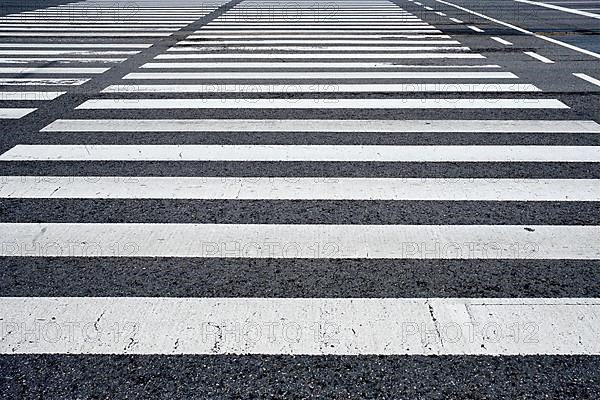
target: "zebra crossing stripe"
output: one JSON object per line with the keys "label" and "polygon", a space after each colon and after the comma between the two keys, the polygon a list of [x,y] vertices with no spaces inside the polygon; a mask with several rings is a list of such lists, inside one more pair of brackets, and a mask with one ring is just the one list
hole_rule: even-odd
{"label": "zebra crossing stripe", "polygon": [[600,303],[594,298],[412,298],[383,299],[363,298],[193,298],[141,297],[5,297],[0,299],[0,312],[7,327],[0,349],[1,354],[213,354],[340,355],[520,355],[599,355],[600,351],[597,333],[600,329]]}
{"label": "zebra crossing stripe", "polygon": [[87,49],[94,48],[126,48],[145,49],[151,47],[153,44],[125,43],[0,43],[0,48],[37,48],[35,49],[44,48],[59,48],[74,49],[83,48]]}
{"label": "zebra crossing stripe", "polygon": [[248,79],[365,79],[516,79],[519,77],[510,72],[483,71],[485,72],[474,71],[446,72],[448,71],[424,72],[406,72],[386,71],[364,72],[312,72],[308,71],[298,72],[291,71],[279,72],[264,72],[151,72],[129,73],[122,79],[211,79],[215,80]]}
{"label": "zebra crossing stripe", "polygon": [[0,78],[0,85],[7,85],[12,86],[16,85],[29,86],[76,86],[81,85],[85,83],[91,79],[88,78]]}
{"label": "zebra crossing stripe", "polygon": [[0,176],[0,198],[58,198],[65,199],[78,198],[101,199],[217,199],[242,200],[366,200],[427,201],[565,201],[569,202],[600,201],[600,179],[513,179],[437,178],[383,178],[255,177],[145,177],[25,176]]}
{"label": "zebra crossing stripe", "polygon": [[385,145],[165,145],[160,145],[17,145],[0,156],[0,161],[171,161],[262,161],[285,162],[298,161],[309,162],[313,161],[332,162],[577,162],[600,163],[600,146],[590,146],[496,145],[437,145],[423,146],[415,145],[407,146]]}
{"label": "zebra crossing stripe", "polygon": [[20,92],[0,92],[0,101],[37,101],[52,100],[57,98],[61,96],[67,92],[48,92],[42,91],[30,92],[22,91]]}
{"label": "zebra crossing stripe", "polygon": [[19,119],[37,110],[35,109],[37,108],[0,108],[0,119]]}
{"label": "zebra crossing stripe", "polygon": [[63,74],[67,75],[76,74],[78,75],[83,74],[101,74],[109,70],[109,68],[97,68],[75,67],[64,68],[44,67],[35,67],[31,68],[23,67],[0,67],[0,74]]}
{"label": "zebra crossing stripe", "polygon": [[431,68],[440,69],[483,68],[502,68],[498,65],[493,64],[477,65],[439,65],[401,64],[397,62],[390,61],[372,62],[321,62],[317,61],[303,62],[281,62],[283,61],[259,62],[254,61],[252,62],[153,62],[144,64],[139,68],[146,69],[178,69],[182,68],[195,69],[210,68],[221,69],[232,68],[236,69],[243,68],[324,68],[411,68],[429,69]]}
{"label": "zebra crossing stripe", "polygon": [[[480,54],[472,53],[355,53],[351,54],[341,53],[304,53],[300,54],[286,53],[262,53],[255,52],[251,53],[201,53],[179,54],[168,53],[155,56],[155,59],[212,59],[216,60],[223,59],[325,59],[423,59],[485,59],[486,57]],[[167,51],[182,51],[180,50],[170,49]]]}

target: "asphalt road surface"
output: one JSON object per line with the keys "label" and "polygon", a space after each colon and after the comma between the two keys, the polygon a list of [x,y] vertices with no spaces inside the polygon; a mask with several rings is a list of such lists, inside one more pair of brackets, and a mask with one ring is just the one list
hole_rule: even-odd
{"label": "asphalt road surface", "polygon": [[28,1],[10,1],[0,4],[0,398],[11,399],[599,399],[600,392],[600,1],[458,0],[246,0]]}

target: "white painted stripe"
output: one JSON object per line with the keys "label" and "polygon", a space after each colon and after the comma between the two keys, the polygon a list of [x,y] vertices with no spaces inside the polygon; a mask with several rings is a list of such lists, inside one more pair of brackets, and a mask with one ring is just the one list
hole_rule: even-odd
{"label": "white painted stripe", "polygon": [[463,21],[459,19],[455,18],[449,18],[450,21],[461,24],[463,23]]}
{"label": "white painted stripe", "polygon": [[4,92],[0,91],[0,101],[17,101],[21,100],[32,101],[39,101],[52,100],[57,98],[66,93],[67,92],[43,92],[45,91],[29,92],[22,91],[20,92]]}
{"label": "white painted stripe", "polygon": [[470,29],[474,31],[479,33],[484,32],[485,32],[485,31],[475,26],[469,25],[470,26],[466,26]]}
{"label": "white painted stripe", "polygon": [[240,298],[92,297],[51,298],[41,297],[2,297],[0,303],[4,339],[0,344],[0,354],[146,354],[150,355],[203,354],[335,355],[339,356],[364,355],[483,355],[487,356],[546,355],[599,355],[600,300],[592,298],[409,298],[383,299],[361,298]]}
{"label": "white painted stripe", "polygon": [[297,93],[301,92],[310,93],[324,92],[328,93],[357,92],[369,93],[386,92],[470,92],[474,93],[485,92],[538,92],[542,90],[531,84],[442,84],[407,83],[405,84],[276,84],[264,85],[230,84],[186,85],[112,85],[104,89],[102,93],[235,93]]}
{"label": "white painted stripe", "polygon": [[138,48],[143,49],[151,47],[153,44],[124,43],[21,43],[15,42],[17,43],[0,43],[0,48],[34,48],[38,49],[43,48],[64,48],[68,49],[85,48],[132,48],[136,49]]}
{"label": "white painted stripe", "polygon": [[19,119],[35,111],[37,109],[35,108],[0,108],[0,119]]}
{"label": "white painted stripe", "polygon": [[584,54],[589,55],[596,58],[600,58],[600,54],[578,47],[544,35],[535,33],[519,27],[499,20],[477,12],[471,10],[452,3],[444,0],[434,0],[437,2],[450,6],[479,17],[490,21],[510,28],[526,34],[534,36],[538,38]]}
{"label": "white painted stripe", "polygon": [[556,5],[552,4],[533,1],[523,0],[513,0],[520,3],[529,4],[556,10],[569,13],[583,16],[598,19],[600,19],[600,14],[592,13],[576,9],[563,7]]}
{"label": "white painted stripe", "polygon": [[388,36],[392,36],[404,35],[408,33],[418,33],[416,34],[435,32],[442,32],[438,30],[426,29],[426,27],[420,27],[417,29],[407,29],[403,28],[393,29],[380,29],[379,27],[367,30],[359,28],[355,29],[303,29],[301,33],[295,29],[275,29],[271,30],[243,29],[230,29],[226,30],[214,29],[207,29],[203,27],[202,30],[196,31],[196,33],[187,38],[200,38],[204,36],[233,37],[239,36],[244,37],[260,36],[269,37],[275,37],[284,34],[291,34],[288,36],[304,36],[324,34],[339,36],[343,37],[346,34],[351,34],[369,37],[375,35],[379,36],[383,35]]}
{"label": "white painted stripe", "polygon": [[0,63],[15,64],[26,64],[40,62],[59,62],[64,64],[83,63],[120,63],[126,60],[126,58],[92,58],[70,57],[28,57],[24,58],[0,58]]}
{"label": "white painted stripe", "polygon": [[307,51],[372,51],[462,51],[469,51],[470,47],[456,46],[375,46],[326,45],[317,45],[311,46],[302,46],[298,45],[288,46],[281,45],[281,46],[274,45],[270,46],[215,46],[211,47],[207,46],[185,47],[177,47],[169,48],[168,51],[181,52],[216,51],[230,50],[241,51],[253,51],[280,50]]}
{"label": "white painted stripe", "polygon": [[448,15],[442,12],[436,12],[434,13],[440,16],[446,16]]}
{"label": "white painted stripe", "polygon": [[596,226],[523,225],[342,225],[216,224],[62,223],[0,223],[0,232],[4,245],[0,247],[0,256],[31,257],[96,257],[100,256],[133,257],[261,258],[386,259],[570,259],[595,260],[600,259],[600,227]]}
{"label": "white painted stripe", "polygon": [[91,79],[88,78],[0,78],[0,85],[12,85],[33,86],[37,85],[48,86],[46,85],[55,86],[76,86],[81,85],[85,83]]}
{"label": "white painted stripe", "polygon": [[433,11],[434,9],[433,8],[428,6],[424,6],[425,9],[429,11]]}
{"label": "white painted stripe", "polygon": [[282,61],[260,62],[245,62],[231,61],[229,62],[169,62],[161,63],[153,62],[144,64],[139,68],[146,69],[217,69],[262,68],[281,68],[285,69],[294,68],[309,68],[314,69],[319,68],[351,68],[355,69],[360,68],[393,68],[397,69],[404,68],[431,69],[452,69],[473,68],[477,69],[498,68],[502,68],[498,65],[493,64],[475,65],[443,65],[401,64],[393,61],[373,62],[321,62],[317,61],[301,62],[286,62]]}
{"label": "white painted stripe", "polygon": [[[32,32],[53,32],[79,32],[83,31],[85,32],[90,31],[90,27],[17,27],[7,27],[0,25],[0,31],[4,31],[19,32],[23,31]],[[132,30],[138,30],[146,32],[173,32],[179,30],[179,27],[148,27],[135,29],[126,26],[122,27],[95,27],[94,32],[120,32]],[[77,36],[76,34],[71,36]]]}
{"label": "white painted stripe", "polygon": [[374,27],[372,23],[361,23],[357,22],[353,23],[343,23],[339,23],[303,24],[286,24],[280,23],[241,25],[243,24],[222,24],[216,25],[208,24],[201,28],[203,32],[212,29],[216,29],[221,30],[226,28],[237,29],[248,29],[255,30],[256,28],[281,29],[283,28],[288,29],[302,30],[307,29],[339,29],[343,28],[362,29],[370,32],[374,29],[389,29],[402,30],[409,29],[413,30],[422,29],[431,29],[435,27],[427,24],[414,23],[410,24],[404,23],[382,24]]}
{"label": "white painted stripe", "polygon": [[61,55],[84,56],[94,56],[123,55],[132,55],[137,54],[141,51],[114,51],[92,50],[73,50],[66,49],[62,50],[0,50],[0,55],[15,57],[13,56],[42,55]]}
{"label": "white painted stripe", "polygon": [[510,72],[481,72],[477,71],[461,72],[448,72],[444,71],[436,72],[405,72],[387,71],[365,72],[295,72],[291,71],[281,72],[272,72],[267,71],[263,72],[151,72],[131,73],[126,75],[123,79],[131,80],[132,79],[199,79],[220,80],[243,79],[515,79],[519,77]]}
{"label": "white painted stripe", "polygon": [[[89,32],[76,32],[70,33],[56,32],[52,32],[52,37],[163,37],[170,36],[173,32],[96,32]],[[38,32],[0,32],[0,37],[48,37],[50,33]]]}
{"label": "white painted stripe", "polygon": [[544,63],[552,64],[554,61],[550,59],[540,55],[534,52],[528,51],[527,51],[523,53]]}
{"label": "white painted stripe", "polygon": [[385,133],[460,133],[534,133],[547,134],[567,133],[596,134],[600,133],[600,125],[594,121],[578,120],[372,120],[290,119],[286,120],[276,119],[169,119],[165,120],[149,119],[58,119],[40,131],[47,132],[113,132],[117,133],[136,132],[334,132],[341,133],[362,132]]}
{"label": "white painted stripe", "polygon": [[510,46],[514,44],[506,40],[499,37],[491,37],[491,39],[504,45]]}
{"label": "white painted stripe", "polygon": [[75,108],[79,110],[84,109],[92,110],[97,109],[206,109],[498,109],[567,109],[570,108],[557,99],[497,99],[472,99],[464,98],[442,99],[438,98],[416,99],[334,99],[318,98],[303,99],[291,98],[261,98],[243,99],[233,98],[201,99],[195,98],[191,99],[135,99],[130,101],[115,99],[100,99],[88,100]]}
{"label": "white painted stripe", "polygon": [[[185,39],[276,39],[276,40],[288,38],[297,39],[338,39],[342,38],[365,39],[394,39],[398,38],[413,39],[420,39],[431,38],[446,39],[451,37],[449,35],[409,34],[382,33],[378,34],[363,33],[353,34],[329,34],[315,33],[281,34],[275,31],[268,34],[249,33],[245,34],[197,34],[189,36]],[[196,41],[190,43],[200,44]]]}
{"label": "white painted stripe", "polygon": [[237,161],[275,161],[279,162],[302,161],[349,162],[588,162],[592,163],[600,162],[600,146],[554,146],[514,145],[507,146],[463,145],[447,146],[337,145],[162,145],[17,145],[0,156],[0,161],[27,161],[31,160],[64,161]]}
{"label": "white painted stripe", "polygon": [[487,57],[480,54],[470,53],[354,53],[350,54],[342,53],[304,53],[300,54],[280,53],[260,53],[254,52],[252,53],[201,53],[179,54],[165,54],[157,55],[154,59],[253,59],[300,59],[304,60],[319,59],[483,59]]}
{"label": "white painted stripe", "polygon": [[588,82],[592,84],[600,87],[600,80],[599,80],[588,75],[583,73],[573,73],[573,75]]}
{"label": "white painted stripe", "polygon": [[224,199],[247,200],[350,200],[441,201],[564,201],[577,202],[600,201],[600,179],[495,179],[395,178],[386,178],[252,177],[91,177],[71,176],[60,177],[52,176],[2,176],[0,180],[0,198],[78,198],[101,199],[111,198],[130,199]]}
{"label": "white painted stripe", "polygon": [[189,45],[201,46],[230,45],[274,45],[297,44],[311,45],[316,44],[322,44],[326,45],[331,44],[348,44],[361,45],[366,44],[397,45],[443,45],[460,44],[460,42],[453,40],[388,40],[378,39],[374,40],[366,39],[331,39],[321,39],[317,40],[313,39],[302,39],[298,40],[290,39],[267,39],[263,40],[234,40],[204,41],[191,41],[187,40],[176,43],[178,46]]}
{"label": "white painted stripe", "polygon": [[109,70],[111,68],[97,68],[75,67],[62,68],[48,67],[34,67],[30,68],[24,67],[0,67],[0,74],[62,74],[66,75],[77,74],[77,75],[84,74],[101,74]]}

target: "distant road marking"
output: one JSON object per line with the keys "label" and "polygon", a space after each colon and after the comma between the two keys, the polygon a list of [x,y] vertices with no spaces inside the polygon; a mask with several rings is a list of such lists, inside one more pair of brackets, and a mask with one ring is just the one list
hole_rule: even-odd
{"label": "distant road marking", "polygon": [[50,35],[54,37],[164,37],[172,35],[172,32],[99,32],[90,32],[89,30],[86,32],[69,33],[55,32],[50,33],[46,32],[0,32],[0,37],[47,37]]}
{"label": "distant road marking", "polygon": [[541,39],[570,49],[600,59],[600,54],[554,39],[540,34],[536,34],[532,32],[519,27],[499,20],[454,4],[444,0],[434,0],[440,3],[445,4],[469,13],[510,28],[526,34],[534,36]]}
{"label": "distant road marking", "polygon": [[83,84],[89,81],[89,78],[0,78],[0,85],[9,85],[32,86],[40,85],[47,86],[45,85],[58,86],[78,86]]}
{"label": "distant road marking", "polygon": [[242,62],[235,61],[231,62],[153,62],[144,64],[139,68],[146,69],[230,69],[253,68],[273,68],[286,69],[301,68],[318,69],[341,68],[348,68],[357,69],[361,68],[392,69],[412,68],[421,69],[451,69],[474,68],[474,69],[501,68],[499,65],[494,64],[472,65],[431,65],[409,64],[401,64],[391,61],[369,62],[321,62],[317,61],[299,62],[268,61],[266,62]]}
{"label": "distant road marking", "polygon": [[354,53],[350,54],[344,53],[304,53],[300,54],[286,53],[260,53],[256,52],[250,53],[196,53],[184,54],[170,53],[158,55],[154,59],[259,59],[326,59],[485,59],[486,57],[480,54],[472,53]]}
{"label": "distant road marking", "polygon": [[442,12],[436,12],[434,13],[440,16],[446,16],[448,15]]}
{"label": "distant road marking", "polygon": [[[240,40],[214,40],[192,41],[187,40],[176,43],[178,46],[193,45],[197,46],[240,45],[283,45],[292,44],[311,45],[315,44],[315,38],[298,39],[288,39]],[[438,40],[434,39],[424,40],[413,39],[405,40],[364,39],[319,39],[317,45],[342,44],[356,44],[360,45],[364,44],[399,45],[450,45],[455,44],[459,46],[460,42],[455,40]]]}
{"label": "distant road marking", "polygon": [[152,46],[152,44],[118,43],[20,43],[17,42],[13,43],[0,43],[0,48],[63,48],[67,49],[84,48],[140,48],[144,49]]}
{"label": "distant road marking", "polygon": [[600,163],[600,146],[572,146],[498,145],[406,146],[384,145],[166,145],[17,145],[0,156],[0,161],[188,161],[220,161],[243,162],[249,161],[272,162],[314,161],[331,162],[577,162]]}
{"label": "distant road marking", "polygon": [[[283,45],[247,46],[239,45],[216,46],[206,47],[201,46],[191,47],[172,47],[167,51],[180,52],[217,51],[221,52],[225,50],[236,51],[260,51],[271,50],[294,51],[386,51],[454,51],[459,52],[466,51],[470,51],[470,48],[465,46],[366,46],[322,45],[316,44],[312,46],[307,46],[293,45],[289,46]],[[280,54],[274,54],[277,56]]]}
{"label": "distant road marking", "polygon": [[0,119],[19,119],[37,110],[35,109],[37,108],[0,108]]}
{"label": "distant road marking", "polygon": [[463,21],[459,19],[455,18],[449,18],[450,21],[461,24],[462,22],[463,24]]}
{"label": "distant road marking", "polygon": [[491,37],[491,39],[500,43],[504,45],[510,46],[514,44],[506,40],[499,37]]}
{"label": "distant road marking", "polygon": [[[1,297],[0,312],[6,324],[11,326],[0,343],[0,354],[140,354],[169,356],[186,354],[193,355],[260,354],[279,355],[344,356],[373,355],[540,356],[599,355],[600,303],[592,298],[287,298],[83,297]],[[31,333],[32,326],[43,331],[60,332],[50,340]],[[514,331],[517,326],[520,334],[506,333]]]}
{"label": "distant road marking", "polygon": [[554,62],[554,61],[550,59],[536,53],[534,52],[528,51],[523,53],[525,54],[540,61],[544,63],[551,64],[555,63]]}
{"label": "distant road marking", "polygon": [[483,29],[477,28],[479,27],[468,25],[470,26],[466,26],[470,29],[476,32],[480,33],[485,32]]}
{"label": "distant road marking", "polygon": [[386,71],[366,72],[299,72],[288,71],[284,72],[151,72],[129,73],[123,79],[127,80],[138,79],[176,79],[180,80],[185,79],[223,80],[242,79],[351,79],[518,79],[516,75],[510,72],[448,72],[444,71],[440,72],[413,72],[409,71],[405,72]]}
{"label": "distant road marking", "polygon": [[128,257],[256,258],[271,259],[307,258],[326,259],[479,259],[600,260],[600,226],[552,225],[364,225],[278,224],[183,224],[161,223],[0,223],[0,233],[5,245],[0,247],[0,257],[97,257],[101,256]]}
{"label": "distant road marking", "polygon": [[64,68],[42,67],[33,67],[29,68],[25,67],[0,67],[0,74],[63,74],[67,75],[74,74],[101,74],[109,70],[109,68],[96,68],[74,67]]}
{"label": "distant road marking", "polygon": [[38,176],[2,176],[0,180],[0,198],[75,198],[98,199],[116,198],[121,199],[219,199],[242,200],[384,200],[407,201],[568,201],[573,202],[600,201],[600,179],[543,179],[409,178],[383,178],[253,177],[152,177]]}
{"label": "distant road marking", "polygon": [[526,0],[513,0],[520,3],[533,5],[543,7],[560,11],[592,18],[600,19],[600,15],[598,14],[588,12],[577,9],[573,9],[560,6],[553,4],[539,2]]}
{"label": "distant road marking", "polygon": [[155,119],[58,119],[41,130],[43,132],[113,132],[117,133],[136,132],[188,132],[192,133],[211,132],[330,132],[341,133],[364,132],[397,134],[408,133],[530,133],[550,134],[565,133],[600,134],[600,124],[594,121],[580,120],[420,120],[374,120],[286,119],[169,119],[165,120]]}
{"label": "distant road marking", "polygon": [[588,82],[592,84],[600,87],[600,80],[597,79],[583,73],[573,73],[573,75]]}
{"label": "distant road marking", "polygon": [[119,51],[87,50],[73,50],[66,49],[62,50],[0,50],[0,55],[5,56],[21,56],[34,55],[32,56],[41,55],[61,55],[84,56],[91,56],[124,55],[132,55],[140,53],[140,51]]}

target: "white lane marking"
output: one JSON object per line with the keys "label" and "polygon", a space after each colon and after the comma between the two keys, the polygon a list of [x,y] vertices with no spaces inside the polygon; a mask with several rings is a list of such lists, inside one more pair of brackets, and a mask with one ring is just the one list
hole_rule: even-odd
{"label": "white lane marking", "polygon": [[101,91],[105,93],[235,93],[316,93],[323,92],[327,93],[358,92],[366,93],[371,92],[377,93],[386,92],[465,92],[470,93],[491,92],[538,92],[542,90],[531,84],[443,84],[407,83],[405,84],[296,84],[242,85],[228,84],[188,85],[112,85]]}
{"label": "white lane marking", "polygon": [[38,85],[49,86],[78,86],[83,84],[90,80],[89,78],[0,78],[0,85],[9,85],[32,86]]}
{"label": "white lane marking", "polygon": [[[593,298],[309,298],[246,298],[90,297],[53,298],[41,297],[1,297],[0,309],[5,325],[11,327],[0,344],[0,354],[143,354],[160,355],[191,354],[351,355],[549,355],[600,355],[600,347],[597,334],[600,329],[600,300]],[[48,340],[42,335],[32,335],[31,331],[58,332],[54,340]],[[517,326],[520,334],[501,334],[514,331]]]}
{"label": "white lane marking", "polygon": [[434,0],[440,3],[451,6],[458,9],[479,17],[510,28],[526,34],[534,36],[541,39],[584,54],[589,55],[596,58],[600,58],[600,54],[554,39],[546,36],[529,31],[519,27],[482,14],[463,7],[457,5],[444,0]]}
{"label": "white lane marking", "polygon": [[298,45],[288,46],[281,45],[249,46],[235,46],[235,45],[203,47],[177,47],[169,48],[168,51],[183,52],[214,51],[232,50],[239,51],[254,51],[277,50],[288,51],[288,50],[299,51],[389,51],[470,51],[470,48],[465,46],[375,46],[328,45],[317,45],[311,46],[302,46]]}
{"label": "white lane marking", "polygon": [[291,71],[281,72],[269,72],[152,72],[130,73],[126,75],[123,79],[127,80],[138,79],[178,79],[176,80],[187,79],[222,80],[241,79],[358,79],[517,79],[518,77],[510,72],[480,72],[476,71],[462,72],[448,72],[444,71],[436,72],[405,72],[387,71],[365,72],[295,72]]}
{"label": "white lane marking", "polygon": [[596,86],[600,87],[600,80],[599,80],[588,75],[583,73],[573,73],[573,75],[590,83]]}
{"label": "white lane marking", "polygon": [[101,199],[111,198],[130,199],[226,199],[249,200],[339,200],[452,201],[568,201],[575,202],[600,201],[600,179],[487,179],[467,178],[463,179],[429,178],[345,178],[335,177],[327,178],[311,177],[305,178],[291,177],[152,177],[18,176],[2,176],[0,180],[0,198],[78,198]]}
{"label": "white lane marking", "polygon": [[[88,32],[75,32],[71,33],[63,32],[52,32],[50,36],[57,37],[163,37],[170,36],[172,32],[94,32],[90,32],[88,29]],[[0,37],[48,37],[51,33],[39,32],[0,32]]]}
{"label": "white lane marking", "polygon": [[555,63],[554,62],[554,61],[550,59],[531,51],[527,51],[523,53],[525,54],[540,61],[544,63],[551,64]]}
{"label": "white lane marking", "polygon": [[67,75],[76,74],[101,74],[109,70],[111,68],[97,68],[75,67],[62,68],[46,67],[0,67],[0,74],[63,74]]}
{"label": "white lane marking", "polygon": [[37,108],[0,108],[0,119],[19,119],[37,110],[35,109]]}
{"label": "white lane marking", "polygon": [[120,63],[127,60],[124,58],[91,58],[69,57],[28,57],[24,58],[0,58],[0,63],[15,64],[26,64],[40,62],[55,62],[63,64],[86,63]]}
{"label": "white lane marking", "polygon": [[484,30],[479,28],[476,26],[468,25],[470,26],[466,26],[470,29],[476,32],[480,33],[485,32]]}
{"label": "white lane marking", "polygon": [[260,53],[254,52],[252,53],[201,53],[179,54],[174,53],[157,55],[154,59],[258,59],[300,59],[304,60],[317,59],[485,59],[486,57],[480,54],[472,53],[354,53],[350,54],[340,53],[304,53],[300,54],[286,53]]}
{"label": "white lane marking", "polygon": [[389,68],[400,69],[405,68],[428,69],[451,69],[474,68],[474,69],[501,68],[499,65],[492,64],[466,65],[433,65],[411,64],[401,64],[393,61],[371,62],[321,62],[317,61],[301,62],[286,62],[280,61],[258,62],[242,62],[234,61],[232,62],[154,62],[144,64],[139,68],[146,69],[208,69],[218,69],[263,68],[280,68],[284,69],[295,68],[311,68],[315,69],[328,68]]}
{"label": "white lane marking", "polygon": [[448,15],[442,12],[436,12],[434,13],[440,16],[446,16]]}
{"label": "white lane marking", "polygon": [[84,56],[94,56],[123,55],[132,55],[140,53],[140,51],[119,51],[89,50],[73,50],[66,49],[62,50],[0,50],[0,55],[15,57],[13,56],[42,55],[61,55]]}
{"label": "white lane marking", "polygon": [[226,28],[237,29],[243,29],[256,30],[257,28],[266,29],[290,29],[294,30],[317,29],[334,29],[349,28],[357,30],[362,29],[372,34],[373,29],[393,29],[399,31],[410,29],[410,30],[429,29],[435,28],[428,24],[412,23],[414,24],[398,23],[390,24],[390,23],[378,25],[374,27],[372,23],[364,23],[356,22],[354,23],[340,23],[336,24],[330,23],[314,24],[257,24],[249,25],[231,24],[213,25],[209,24],[202,27],[200,32],[205,31],[209,31],[210,29],[221,30]]}
{"label": "white lane marking", "polygon": [[[397,38],[410,39],[421,39],[430,38],[449,39],[450,35],[435,34],[431,35],[427,34],[398,34],[392,33],[368,34],[337,34],[309,33],[287,34],[281,34],[277,32],[272,32],[271,34],[249,33],[245,35],[235,34],[199,34],[187,36],[186,40],[193,39],[276,39],[276,40],[289,38],[296,39],[338,39],[342,38],[365,39],[393,39]],[[202,44],[195,41],[194,44]]]}
{"label": "white lane marking", "polygon": [[317,40],[309,38],[297,40],[291,39],[242,40],[194,41],[185,40],[177,43],[177,46],[182,46],[193,45],[197,46],[242,45],[279,45],[294,44],[309,45],[322,44],[326,45],[333,44],[352,44],[357,45],[370,44],[393,45],[450,45],[455,44],[459,46],[460,42],[455,40],[418,40],[414,39],[408,40],[388,40],[378,39],[374,40],[368,39],[323,39]]}
{"label": "white lane marking", "polygon": [[449,18],[450,21],[461,24],[463,23],[463,21],[459,19],[455,18]]}
{"label": "white lane marking", "polygon": [[424,8],[429,11],[433,11],[433,8],[428,6],[425,6]]}
{"label": "white lane marking", "polygon": [[[41,32],[59,32],[73,32],[90,31],[90,27],[7,27],[0,25],[0,31],[5,31],[18,32],[25,31],[32,32],[30,31]],[[179,27],[157,27],[133,29],[126,27],[98,27],[94,28],[94,31],[99,32],[120,32],[132,30],[137,30],[145,32],[173,32],[179,30]]]}
{"label": "white lane marking", "polygon": [[0,91],[0,101],[17,101],[21,100],[32,101],[40,101],[53,100],[57,98],[66,93],[67,92],[44,92],[46,91],[28,92],[24,91],[18,92],[6,92]]}
{"label": "white lane marking", "polygon": [[491,37],[491,39],[504,45],[510,46],[514,44],[506,40],[499,37]]}
{"label": "white lane marking", "polygon": [[37,48],[35,49],[44,48],[64,48],[68,49],[83,48],[132,48],[136,49],[139,48],[143,49],[151,47],[153,44],[135,44],[133,43],[129,44],[125,43],[121,44],[111,43],[0,43],[0,48]]}
{"label": "white lane marking", "polygon": [[130,109],[359,109],[499,109],[567,109],[570,108],[557,99],[521,99],[517,98],[509,99],[502,98],[484,99],[453,98],[401,99],[337,99],[315,98],[306,99],[288,98],[258,98],[244,99],[232,98],[202,99],[192,98],[190,99],[136,99],[131,101],[115,99],[100,99],[88,100],[75,108],[79,110],[86,109],[90,110],[99,109],[125,110]]}
{"label": "white lane marking", "polygon": [[600,226],[550,225],[403,225],[237,224],[99,223],[0,223],[0,236],[7,245],[0,247],[0,257],[96,257],[100,256],[133,257],[260,258],[387,259],[567,259],[600,260]]}
{"label": "white lane marking", "polygon": [[532,1],[526,0],[513,0],[520,3],[538,6],[547,8],[564,12],[583,16],[598,19],[600,19],[600,14],[592,13],[576,9],[568,8],[552,4]]}
{"label": "white lane marking", "polygon": [[497,145],[411,146],[379,145],[17,145],[0,156],[1,161],[142,161],[269,161],[284,162],[299,161],[348,162],[586,162],[593,163],[600,162],[600,146],[573,146]]}
{"label": "white lane marking", "polygon": [[334,132],[341,133],[364,132],[397,134],[398,133],[509,133],[538,133],[542,134],[579,133],[585,134],[600,133],[600,124],[594,121],[582,120],[372,120],[290,119],[286,120],[274,119],[144,119],[58,119],[40,131],[47,132],[113,132],[117,133],[136,132],[301,132]]}
{"label": "white lane marking", "polygon": [[434,29],[427,29],[427,27],[416,29],[393,28],[389,29],[381,29],[378,27],[369,30],[360,28],[352,29],[303,29],[301,35],[298,30],[292,29],[260,30],[252,29],[231,29],[227,30],[211,29],[203,29],[198,31],[194,34],[187,37],[190,38],[199,38],[207,34],[211,36],[228,37],[229,35],[247,37],[254,35],[263,35],[266,37],[275,37],[284,34],[299,34],[299,36],[325,34],[335,34],[336,36],[346,34],[361,35],[359,36],[367,35],[392,35],[396,36],[411,33],[419,34],[436,32],[441,34],[441,31]]}

